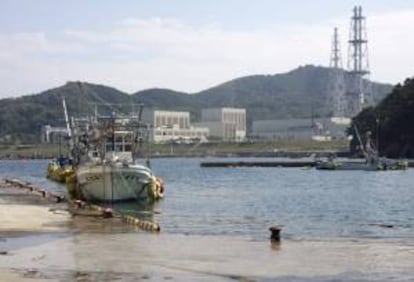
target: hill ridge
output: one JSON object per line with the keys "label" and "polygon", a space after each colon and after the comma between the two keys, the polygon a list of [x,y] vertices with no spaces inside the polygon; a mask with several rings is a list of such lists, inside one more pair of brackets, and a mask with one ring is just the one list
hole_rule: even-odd
{"label": "hill ridge", "polygon": [[[218,107],[239,107],[247,109],[248,125],[252,120],[311,117],[312,113],[321,116],[329,116],[329,110],[326,106],[327,89],[326,84],[330,69],[319,66],[305,65],[284,73],[266,75],[266,74],[253,75],[236,78],[195,93],[187,93],[164,88],[149,88],[130,94],[109,86],[87,82],[75,81],[69,81],[63,85],[35,94],[14,98],[0,99],[0,141],[36,142],[42,125],[47,124],[54,126],[62,124],[62,117],[61,96],[65,97],[69,113],[78,114],[88,110],[88,104],[105,101],[112,103],[143,103],[145,107],[169,110],[189,111],[193,122],[199,120],[201,108]],[[373,83],[373,88],[376,92],[377,102],[390,92],[393,86],[387,84],[379,83]]]}

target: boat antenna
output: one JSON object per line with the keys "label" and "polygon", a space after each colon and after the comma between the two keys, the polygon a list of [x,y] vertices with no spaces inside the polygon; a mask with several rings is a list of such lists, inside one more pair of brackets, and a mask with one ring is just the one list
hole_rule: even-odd
{"label": "boat antenna", "polygon": [[62,142],[62,133],[59,133],[58,137],[59,135],[59,158],[62,157],[62,148],[61,150]]}
{"label": "boat antenna", "polygon": [[66,104],[65,99],[66,98],[62,97],[62,101],[64,112],[65,119],[67,130],[68,134],[67,132],[69,138],[71,138],[72,135],[70,126],[69,121],[68,115],[67,108]]}
{"label": "boat antenna", "polygon": [[112,151],[115,152],[115,126],[116,118],[116,114],[117,113],[113,112],[111,114],[111,137],[112,147]]}
{"label": "boat antenna", "polygon": [[[66,103],[65,98],[66,97],[62,96],[62,105],[64,110],[64,114],[66,126],[67,132],[67,137],[69,144],[69,151],[73,153],[73,152],[74,146],[74,142],[72,138],[72,132],[69,119]],[[61,134],[59,142],[61,143]],[[61,145],[62,144],[59,144],[59,148]],[[73,154],[72,153],[72,158],[73,156]]]}
{"label": "boat antenna", "polygon": [[138,120],[138,123],[141,123],[143,110],[143,104],[139,104]]}
{"label": "boat antenna", "polygon": [[150,162],[151,150],[151,143],[149,139],[150,133],[150,126],[151,125],[147,124],[147,132],[146,136],[147,142],[147,153],[146,164],[148,168],[151,168]]}
{"label": "boat antenna", "polygon": [[354,123],[354,130],[355,132],[360,145],[360,147],[365,158],[367,158],[367,151],[366,153],[365,147],[362,142],[362,140],[360,136],[359,132],[356,125]]}

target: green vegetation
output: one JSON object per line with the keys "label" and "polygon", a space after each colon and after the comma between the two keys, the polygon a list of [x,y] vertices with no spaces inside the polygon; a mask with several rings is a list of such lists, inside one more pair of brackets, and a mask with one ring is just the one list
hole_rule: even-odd
{"label": "green vegetation", "polygon": [[[380,155],[396,158],[402,157],[407,158],[414,158],[414,78],[405,80],[404,85],[397,85],[390,94],[383,101],[373,108],[367,108],[354,118],[352,124],[357,126],[360,133],[370,131],[372,134],[372,138],[379,148]],[[356,137],[351,144],[351,150],[356,151],[357,146]],[[349,133],[354,133],[352,127]]]}
{"label": "green vegetation", "polygon": [[[289,118],[317,117],[331,116],[331,109],[326,102],[328,94],[327,83],[329,80],[331,69],[322,67],[317,67],[309,66],[300,67],[287,73],[272,75],[258,75],[239,78],[199,93],[202,107],[211,107],[228,106],[243,107],[247,109],[249,123],[253,120],[259,120]],[[376,101],[378,102],[390,92],[392,88],[390,85],[373,83],[374,95]]]}
{"label": "green vegetation", "polygon": [[121,92],[115,89],[103,86],[74,82],[70,82],[61,87],[49,90],[36,95],[32,95],[16,98],[4,99],[0,100],[0,143],[7,144],[27,144],[38,143],[40,139],[41,126],[48,124],[54,126],[64,126],[64,117],[62,103],[62,97],[65,97],[69,113],[76,115],[87,112],[91,113],[93,110],[91,103],[101,103],[104,101],[108,101],[112,103],[130,103],[131,99],[130,95]]}

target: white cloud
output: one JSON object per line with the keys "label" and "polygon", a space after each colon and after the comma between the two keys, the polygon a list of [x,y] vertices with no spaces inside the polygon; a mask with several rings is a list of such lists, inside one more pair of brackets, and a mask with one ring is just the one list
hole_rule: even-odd
{"label": "white cloud", "polygon": [[409,76],[414,77],[414,38],[412,35],[414,24],[414,11],[404,11],[398,13],[394,12],[378,15],[374,15],[369,18],[368,28],[370,44],[370,61],[373,72],[372,78],[377,78],[382,81],[391,81],[395,82],[402,81]]}
{"label": "white cloud", "polygon": [[[253,74],[270,74],[284,72],[301,65],[308,64],[328,65],[330,42],[333,26],[310,25],[306,26],[276,26],[272,28],[248,30],[229,30],[216,23],[199,27],[190,26],[176,19],[127,19],[107,30],[102,31],[84,30],[67,30],[58,35],[53,36],[42,33],[10,34],[0,34],[0,97],[32,93],[62,84],[68,80],[80,80],[106,84],[128,92],[132,92],[151,87],[162,87],[191,92],[195,92],[236,77]],[[410,29],[414,24],[414,11],[404,11],[369,16],[368,26],[372,72],[372,78],[387,82],[398,82],[409,76],[414,62],[414,40],[410,38]],[[348,29],[349,19],[341,20],[341,32],[344,40]],[[343,40],[342,44],[344,60],[347,48]]]}

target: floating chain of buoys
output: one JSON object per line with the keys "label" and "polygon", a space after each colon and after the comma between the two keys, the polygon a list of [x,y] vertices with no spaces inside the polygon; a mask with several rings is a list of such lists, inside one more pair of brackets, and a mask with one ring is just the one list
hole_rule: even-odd
{"label": "floating chain of buoys", "polygon": [[154,222],[142,220],[136,217],[119,213],[114,212],[111,208],[106,208],[99,205],[93,204],[88,203],[80,200],[72,200],[68,199],[61,195],[56,195],[50,192],[40,188],[36,187],[28,182],[22,181],[18,179],[4,179],[2,182],[0,179],[0,187],[15,187],[26,190],[34,195],[39,196],[45,199],[50,200],[56,203],[59,203],[64,201],[68,202],[69,206],[68,211],[73,215],[88,216],[92,216],[108,218],[115,217],[120,218],[124,223],[135,226],[145,231],[154,232],[160,232],[161,229],[159,224]]}
{"label": "floating chain of buoys", "polygon": [[115,217],[121,218],[124,223],[131,225],[136,226],[143,230],[153,232],[160,232],[161,229],[159,224],[149,221],[142,220],[136,217],[128,215],[124,215],[119,213],[114,212],[111,208],[105,208],[101,206],[93,204],[89,204],[83,201],[77,200],[72,202],[72,206],[76,207],[78,210],[78,212],[74,211],[73,214],[79,214],[79,209],[87,209],[96,212],[101,216],[106,218]]}
{"label": "floating chain of buoys", "polygon": [[129,224],[139,227],[140,229],[152,232],[160,232],[161,229],[159,224],[154,222],[149,221],[141,220],[135,217],[127,215],[122,215],[121,217],[123,221]]}

